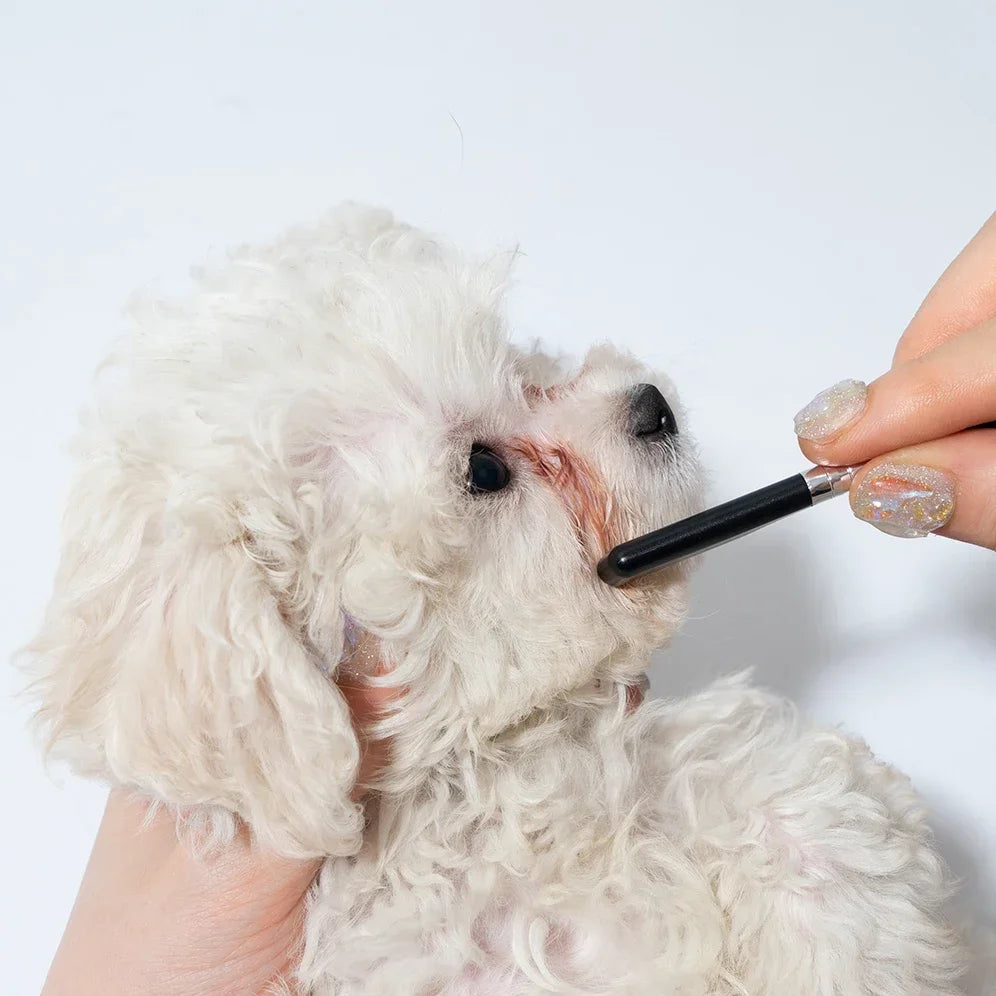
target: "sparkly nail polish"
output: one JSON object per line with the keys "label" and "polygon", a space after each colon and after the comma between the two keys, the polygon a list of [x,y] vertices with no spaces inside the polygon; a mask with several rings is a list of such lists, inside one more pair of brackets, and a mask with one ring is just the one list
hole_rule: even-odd
{"label": "sparkly nail polish", "polygon": [[382,663],[377,640],[362,630],[351,616],[344,614],[344,642],[342,655],[335,671],[335,677],[338,682],[353,685],[363,685],[370,676],[380,673]]}
{"label": "sparkly nail polish", "polygon": [[862,480],[855,493],[853,509],[856,516],[889,534],[905,538],[922,537],[946,524],[953,514],[955,499],[955,487],[953,479],[947,474],[934,468],[916,465],[886,463],[874,467]]}
{"label": "sparkly nail polish", "polygon": [[831,438],[860,416],[864,412],[867,402],[867,385],[862,381],[846,379],[821,392],[795,416],[795,433],[802,438],[817,442]]}

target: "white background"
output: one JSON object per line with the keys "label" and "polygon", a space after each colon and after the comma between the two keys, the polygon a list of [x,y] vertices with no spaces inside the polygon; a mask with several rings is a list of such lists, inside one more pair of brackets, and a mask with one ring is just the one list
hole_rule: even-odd
{"label": "white background", "polygon": [[[3,559],[0,646],[5,655],[30,638],[46,599],[56,559],[56,530],[69,469],[63,449],[126,297],[138,287],[174,288],[208,251],[270,235],[345,198],[381,203],[476,250],[519,244],[524,252],[511,305],[516,333],[574,349],[605,336],[670,369],[684,392],[718,501],[802,469],[790,417],[814,392],[843,377],[873,378],[888,365],[896,338],[932,281],[993,209],[996,171],[996,21],[985,3],[614,2],[292,3],[7,3],[0,10],[0,290]],[[656,692],[685,691],[742,664],[822,718],[860,732],[880,755],[909,772],[929,803],[944,852],[967,883],[964,900],[979,914],[996,908],[996,564],[991,553],[941,540],[897,541],[854,521],[841,500],[711,554],[695,583],[693,619],[652,673]],[[104,792],[64,775],[49,781],[25,730],[26,708],[4,695],[0,722],[6,812],[0,831],[4,992],[36,993],[70,907],[101,809]]]}

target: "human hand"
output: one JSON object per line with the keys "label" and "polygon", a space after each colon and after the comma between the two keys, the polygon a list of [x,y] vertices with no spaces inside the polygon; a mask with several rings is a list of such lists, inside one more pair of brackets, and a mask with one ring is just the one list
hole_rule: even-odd
{"label": "human hand", "polygon": [[[70,919],[47,978],[42,996],[122,996],[145,992],[157,996],[203,996],[207,994],[258,994],[282,979],[289,985],[299,949],[305,898],[322,860],[291,860],[264,853],[253,845],[248,829],[242,825],[233,843],[217,854],[197,858],[178,840],[174,816],[161,808],[146,825],[149,804],[120,788],[112,789]],[[348,701],[363,752],[354,798],[360,799],[364,788],[387,760],[385,743],[367,744],[364,732],[394,695],[394,690],[354,684],[340,687]]]}
{"label": "human hand", "polygon": [[854,515],[896,536],[923,536],[933,532],[992,549],[996,548],[996,428],[969,428],[996,420],[996,217],[995,213],[935,284],[899,341],[891,369],[867,386],[857,381],[844,381],[822,393],[795,417],[802,452],[813,462],[836,467],[868,462],[855,476],[849,495]]}

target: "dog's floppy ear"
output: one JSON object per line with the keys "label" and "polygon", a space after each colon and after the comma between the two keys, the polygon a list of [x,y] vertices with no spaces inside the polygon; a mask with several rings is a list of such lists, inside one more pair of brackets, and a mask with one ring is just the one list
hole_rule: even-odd
{"label": "dog's floppy ear", "polygon": [[74,493],[66,524],[66,540],[54,594],[41,632],[29,649],[41,703],[38,714],[53,755],[68,758],[79,771],[129,785],[178,807],[219,806],[245,819],[263,845],[288,854],[350,854],[359,847],[363,815],[350,799],[359,753],[345,700],[289,623],[236,515],[196,502],[185,507],[202,521],[171,522],[111,460],[87,465]]}

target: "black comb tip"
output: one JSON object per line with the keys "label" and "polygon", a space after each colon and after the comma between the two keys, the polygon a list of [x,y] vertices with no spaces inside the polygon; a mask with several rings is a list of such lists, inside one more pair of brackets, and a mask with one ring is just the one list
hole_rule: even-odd
{"label": "black comb tip", "polygon": [[617,547],[609,552],[605,557],[600,560],[597,566],[597,573],[600,579],[605,583],[612,586],[620,586],[630,579],[627,558]]}

